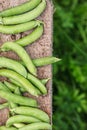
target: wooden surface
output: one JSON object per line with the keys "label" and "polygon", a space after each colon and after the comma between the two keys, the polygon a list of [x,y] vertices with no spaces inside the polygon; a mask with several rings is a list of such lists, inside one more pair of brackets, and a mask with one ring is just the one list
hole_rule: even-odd
{"label": "wooden surface", "polygon": [[[39,19],[43,21],[44,21],[44,33],[42,37],[38,40],[32,44],[28,46],[25,48],[28,53],[33,59],[47,56],[51,56],[52,54],[52,19],[53,7],[51,2],[49,1],[51,0],[47,0],[47,7],[43,14],[38,18],[36,19]],[[48,91],[48,95],[43,97],[44,96],[40,96],[37,100],[40,108],[42,109],[49,114],[49,115],[51,119],[52,111],[52,69],[51,65],[46,66],[37,68],[38,70],[38,76],[40,79],[47,78],[51,78],[51,79],[48,83],[46,87],[47,87]],[[10,35],[0,34],[0,47],[4,42],[9,41],[13,41],[20,38],[25,36],[26,35],[30,33],[28,30],[27,32],[18,34],[16,35]],[[28,0],[0,0],[0,10],[3,10],[9,7],[15,6],[27,1]],[[0,110],[0,125],[4,124],[8,117],[8,113],[9,113],[8,109],[3,109],[5,110]],[[3,56],[18,60],[19,59],[17,55],[14,53],[10,51],[11,52],[6,52],[0,53],[0,56]],[[0,100],[1,103],[5,100],[1,99]],[[3,79],[5,78],[0,78],[1,81],[5,80]],[[25,96],[29,96],[26,92]]]}

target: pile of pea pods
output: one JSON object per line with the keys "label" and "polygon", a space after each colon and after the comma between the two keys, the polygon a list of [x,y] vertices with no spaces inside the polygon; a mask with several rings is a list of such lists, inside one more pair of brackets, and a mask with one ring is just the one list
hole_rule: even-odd
{"label": "pile of pea pods", "polygon": [[47,90],[46,86],[45,86],[49,79],[50,78],[41,80],[37,78],[37,67],[42,66],[43,66],[54,63],[61,60],[55,57],[45,57],[37,59],[33,59],[33,61],[31,58],[23,47],[24,47],[34,42],[34,41],[39,39],[42,35],[44,31],[44,24],[43,22],[39,20],[35,20],[38,16],[42,14],[46,7],[46,1],[44,0],[30,0],[18,6],[4,10],[0,12],[0,33],[9,34],[16,34],[27,31],[33,29],[33,31],[28,35],[20,39],[13,42],[9,42],[11,41],[5,43],[1,46],[0,51],[13,51],[18,55],[21,60],[17,61],[9,58],[4,57],[0,57],[0,76],[4,76],[10,80],[6,81],[0,82],[0,97],[4,98],[8,102],[1,104],[0,105],[0,109],[3,109],[7,107],[9,108],[9,116],[5,126],[0,126],[0,130],[43,130],[51,130],[52,128],[48,114],[40,109],[36,100],[32,98],[25,97],[24,98],[23,93],[27,92],[32,95],[37,97],[45,95],[47,95]]}

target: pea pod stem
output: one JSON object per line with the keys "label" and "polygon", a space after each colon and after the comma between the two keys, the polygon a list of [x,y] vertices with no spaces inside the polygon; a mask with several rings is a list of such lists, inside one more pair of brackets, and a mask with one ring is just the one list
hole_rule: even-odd
{"label": "pea pod stem", "polygon": [[19,15],[15,16],[6,17],[2,18],[4,17],[0,17],[0,23],[3,24],[8,25],[15,24],[24,23],[32,20],[36,18],[40,15],[41,15],[41,13],[45,10],[46,6],[46,2],[47,1],[43,0],[42,1],[36,8],[29,12]]}
{"label": "pea pod stem", "polygon": [[42,129],[40,130],[44,129],[43,130],[45,129],[48,130],[52,130],[52,126],[50,124],[42,122],[37,122],[39,123],[35,123],[29,124],[21,128],[18,129],[21,130],[37,130]]}
{"label": "pea pod stem", "polygon": [[41,121],[33,117],[29,116],[19,115],[14,115],[16,116],[11,117],[7,120],[6,125],[8,127],[12,126],[14,123],[30,123],[39,122]]}
{"label": "pea pod stem", "polygon": [[16,15],[18,15],[24,13],[33,9],[42,1],[40,0],[28,0],[29,2],[24,3],[20,5],[16,6],[12,8],[7,9],[0,12],[0,16],[5,17]]}
{"label": "pea pod stem", "polygon": [[37,106],[37,102],[33,99],[21,96],[14,94],[13,93],[0,90],[0,96],[5,99],[9,102],[17,103],[18,104],[26,106],[31,106],[36,107]]}
{"label": "pea pod stem", "polygon": [[29,71],[34,75],[38,75],[36,74],[37,72],[36,67],[34,65],[30,57],[24,49],[24,48],[19,45],[14,43],[15,42],[8,42],[4,43],[1,47],[2,52],[3,51],[7,51],[11,50],[15,52],[16,54],[17,52],[17,54],[22,60],[26,66]]}
{"label": "pea pod stem", "polygon": [[26,36],[20,39],[15,41],[15,43],[16,43],[22,46],[26,46],[32,43],[41,37],[43,33],[43,25],[41,25],[37,27],[33,32]]}
{"label": "pea pod stem", "polygon": [[38,26],[40,26],[40,21],[36,20],[32,21],[29,22],[16,25],[9,26],[5,25],[0,25],[0,33],[9,34],[16,34],[30,30]]}
{"label": "pea pod stem", "polygon": [[26,107],[18,107],[11,110],[12,111],[17,114],[28,116],[31,116],[36,118],[42,121],[46,122],[50,122],[49,117],[47,114],[46,112],[45,114],[45,112],[41,110],[36,108]]}
{"label": "pea pod stem", "polygon": [[13,70],[25,77],[27,77],[27,72],[24,66],[22,65],[18,62],[14,60],[4,57],[0,57],[0,68],[4,68],[2,67],[7,68]]}
{"label": "pea pod stem", "polygon": [[28,73],[28,77],[27,77],[29,80],[30,81],[40,90],[43,94],[47,94],[47,89],[46,88],[40,80],[34,76]]}

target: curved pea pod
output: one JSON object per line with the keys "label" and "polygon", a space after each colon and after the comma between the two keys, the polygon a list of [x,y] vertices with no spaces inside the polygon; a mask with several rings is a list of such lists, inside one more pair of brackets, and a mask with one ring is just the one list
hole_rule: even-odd
{"label": "curved pea pod", "polygon": [[12,127],[7,128],[6,126],[0,126],[0,130],[18,130],[16,128]]}
{"label": "curved pea pod", "polygon": [[9,102],[17,103],[18,104],[26,106],[30,106],[37,107],[37,102],[33,99],[21,96],[14,94],[13,93],[0,90],[0,96],[5,99]]}
{"label": "curved pea pod", "polygon": [[21,130],[45,130],[43,129],[48,130],[52,130],[52,126],[50,124],[42,122],[37,122],[39,123],[35,123],[29,124],[21,128],[18,129]]}
{"label": "curved pea pod", "polygon": [[28,116],[31,116],[45,122],[50,122],[49,116],[47,115],[48,114],[43,111],[37,108],[25,107],[18,107],[11,110],[12,111],[17,114]]}
{"label": "curved pea pod", "polygon": [[33,63],[31,59],[27,53],[24,49],[24,48],[19,45],[14,43],[15,42],[8,42],[4,43],[1,47],[2,52],[3,51],[7,51],[11,50],[15,52],[16,54],[17,52],[17,54],[22,60],[27,68],[33,75],[37,75],[36,72],[37,74],[37,70]]}
{"label": "curved pea pod", "polygon": [[8,127],[12,126],[14,123],[32,123],[39,122],[41,121],[33,117],[29,116],[20,115],[16,115],[12,117],[11,117],[7,120],[6,125]]}
{"label": "curved pea pod", "polygon": [[24,3],[20,5],[16,6],[12,8],[7,9],[0,12],[0,16],[5,17],[16,15],[18,15],[24,13],[33,9],[42,1],[40,0],[28,0],[29,2]]}
{"label": "curved pea pod", "polygon": [[4,17],[0,17],[0,23],[3,24],[8,25],[15,24],[24,23],[32,20],[36,18],[40,15],[41,15],[41,13],[45,10],[46,6],[46,1],[45,0],[41,0],[43,1],[35,8],[29,12],[19,15],[15,16],[6,17],[2,18]]}
{"label": "curved pea pod", "polygon": [[26,23],[15,25],[10,26],[4,25],[0,25],[0,33],[9,34],[16,34],[30,30],[36,27],[36,26],[40,26],[40,21],[36,20],[38,21],[35,20],[33,21],[31,21]]}
{"label": "curved pea pod", "polygon": [[39,90],[32,85],[29,81],[22,76],[15,72],[10,70],[5,69],[1,69],[0,72],[0,76],[4,76],[8,78],[11,78],[15,80],[21,84],[22,86],[20,87],[22,87],[31,94],[35,96],[37,96],[41,94]]}
{"label": "curved pea pod", "polygon": [[0,68],[4,68],[2,67],[7,68],[13,70],[25,77],[27,77],[27,72],[24,66],[18,62],[14,60],[8,58],[2,57],[0,57]]}
{"label": "curved pea pod", "polygon": [[37,27],[33,32],[26,36],[20,39],[15,41],[15,43],[16,43],[22,46],[26,46],[32,43],[41,37],[43,33],[43,25],[41,25]]}
{"label": "curved pea pod", "polygon": [[27,77],[29,80],[30,81],[40,90],[43,94],[47,94],[47,89],[46,88],[40,80],[34,76],[28,73],[28,77]]}

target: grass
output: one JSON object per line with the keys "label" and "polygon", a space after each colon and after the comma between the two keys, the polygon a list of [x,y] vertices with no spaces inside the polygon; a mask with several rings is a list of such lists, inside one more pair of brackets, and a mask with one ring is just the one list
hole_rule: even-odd
{"label": "grass", "polygon": [[85,0],[72,0],[74,1],[69,0],[65,1],[66,0],[57,1],[59,0],[53,0],[54,5],[55,9],[54,18],[54,44],[53,42],[54,48],[54,56],[58,57],[62,60],[55,65],[54,66],[54,73],[53,88],[54,92],[53,105],[54,109],[53,110],[53,129],[56,130],[86,130],[87,126],[87,118],[86,120],[87,112],[87,1]]}

